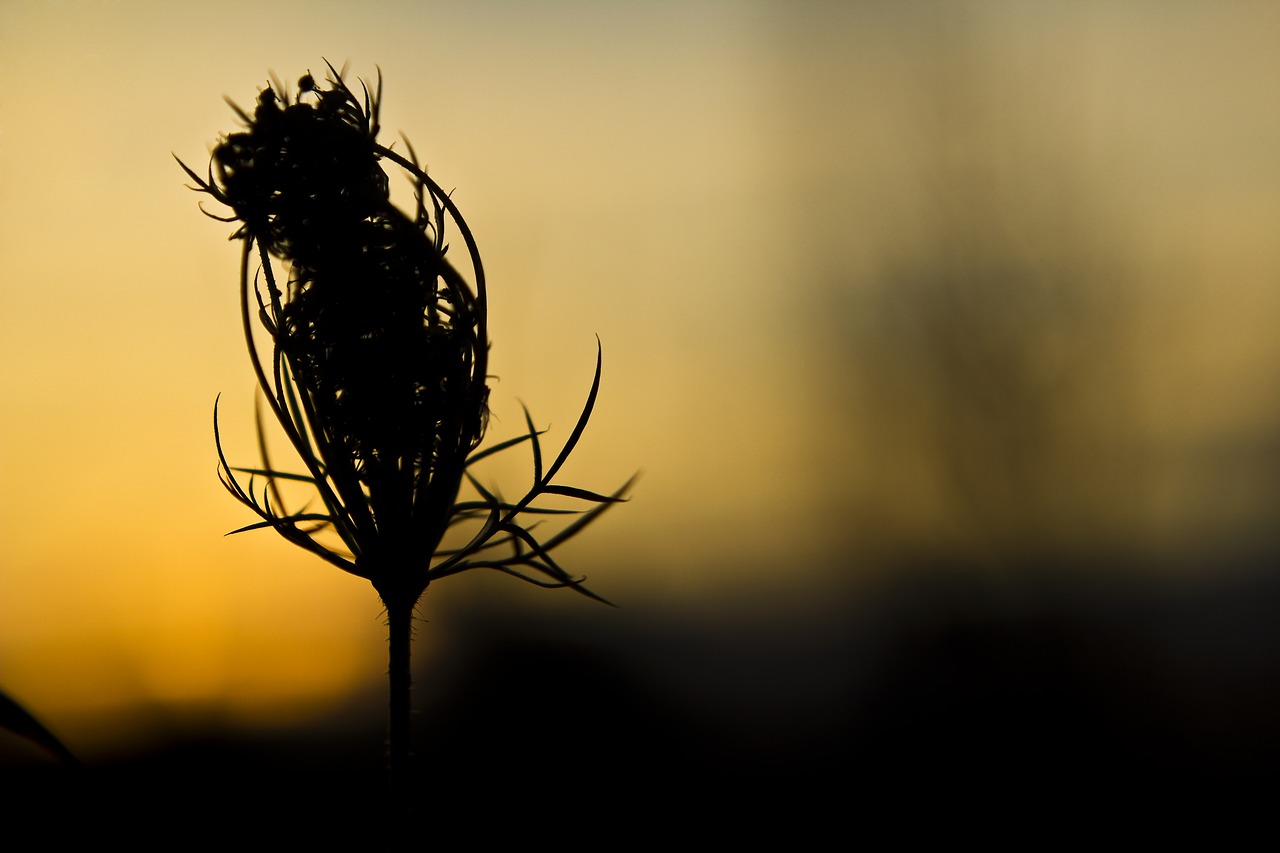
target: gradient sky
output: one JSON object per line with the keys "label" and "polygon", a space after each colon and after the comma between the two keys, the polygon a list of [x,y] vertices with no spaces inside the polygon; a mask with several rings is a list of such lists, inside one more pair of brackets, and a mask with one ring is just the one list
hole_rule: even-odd
{"label": "gradient sky", "polygon": [[[81,745],[138,707],[215,708],[238,719],[286,718],[383,675],[383,628],[374,592],[266,532],[221,538],[250,520],[216,480],[210,413],[219,392],[229,453],[253,464],[252,376],[238,331],[237,250],[227,226],[202,217],[170,152],[200,170],[218,136],[237,127],[223,96],[248,106],[273,72],[288,85],[328,59],[362,79],[385,78],[384,134],[404,132],[475,230],[490,278],[494,439],[520,431],[519,399],[562,440],[589,386],[597,334],[604,345],[604,381],[596,416],[565,478],[604,491],[643,470],[635,496],[565,555],[614,600],[752,607],[785,588],[818,598],[830,572],[883,572],[906,554],[947,553],[984,566],[1039,548],[1172,554],[1261,535],[1275,510],[1280,232],[1279,8],[1267,3],[550,3],[100,2],[0,2],[0,518],[0,685]],[[525,596],[499,580],[460,577],[430,591],[427,613],[479,594]],[[589,607],[574,595],[527,594],[528,607]],[[529,471],[515,459],[491,473],[513,493]]]}

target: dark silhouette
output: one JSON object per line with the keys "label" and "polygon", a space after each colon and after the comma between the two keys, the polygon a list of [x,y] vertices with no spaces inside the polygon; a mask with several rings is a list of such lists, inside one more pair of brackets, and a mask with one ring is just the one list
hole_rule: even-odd
{"label": "dark silhouette", "polygon": [[[206,179],[179,162],[200,190],[233,211],[219,220],[240,223],[233,236],[243,241],[240,289],[245,336],[262,394],[306,470],[297,473],[276,469],[261,438],[262,467],[238,469],[227,462],[215,422],[221,478],[228,491],[262,519],[240,530],[268,528],[343,570],[371,581],[386,607],[390,629],[391,681],[390,760],[393,798],[404,798],[409,745],[411,612],[431,580],[475,568],[491,568],[542,586],[569,588],[603,601],[557,564],[551,552],[621,499],[629,484],[609,495],[558,484],[553,479],[578,442],[593,410],[600,382],[600,352],[588,399],[566,443],[545,469],[537,430],[526,410],[527,433],[478,452],[488,418],[486,284],[477,245],[453,200],[420,168],[406,139],[407,159],[378,143],[381,84],[357,97],[330,64],[328,84],[322,88],[309,73],[301,78],[295,98],[276,85],[262,91],[252,115],[234,107],[248,130],[230,134],[216,147]],[[516,502],[508,502],[483,487],[467,470],[478,460],[527,442],[532,450],[535,484]],[[531,506],[546,494],[596,505],[550,538],[538,538],[523,521],[526,515],[566,512]],[[392,206],[384,164],[388,161],[403,169],[415,187],[416,207],[411,216]],[[319,506],[295,511],[286,510],[282,481],[306,482],[318,492]],[[451,220],[464,243],[474,288],[447,259],[446,227]],[[465,547],[441,551],[441,540],[451,527],[467,524],[476,529]],[[269,354],[256,345],[252,320],[256,316],[272,342]],[[464,477],[476,488],[476,500],[457,499]]]}

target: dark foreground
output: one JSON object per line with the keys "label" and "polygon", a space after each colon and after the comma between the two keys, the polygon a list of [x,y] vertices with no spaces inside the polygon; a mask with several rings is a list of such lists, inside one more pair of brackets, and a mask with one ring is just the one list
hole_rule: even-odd
{"label": "dark foreground", "polygon": [[[1057,840],[1175,837],[1210,827],[1218,843],[1266,819],[1280,776],[1280,572],[1262,559],[1221,573],[1156,587],[1065,580],[1079,575],[1048,572],[1023,587],[980,585],[960,574],[928,571],[830,607],[792,611],[784,601],[763,609],[700,614],[619,610],[581,624],[539,622],[538,612],[475,615],[458,628],[458,666],[438,678],[418,723],[421,811],[402,849],[487,849],[495,844],[605,850],[643,845],[687,849],[776,841],[795,849],[847,848],[892,840],[1005,842],[1036,847]],[[11,849],[82,849],[118,841],[140,850],[390,848],[381,811],[384,784],[377,708],[363,707],[312,731],[257,733],[207,727],[161,747],[69,771],[42,760],[15,760],[0,768],[7,839],[29,839]]]}

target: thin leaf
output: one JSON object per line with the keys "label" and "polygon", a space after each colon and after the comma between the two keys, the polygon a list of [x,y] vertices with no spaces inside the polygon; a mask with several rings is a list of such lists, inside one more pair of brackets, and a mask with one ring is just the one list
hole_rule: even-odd
{"label": "thin leaf", "polygon": [[304,482],[314,484],[317,482],[317,478],[310,476],[278,471],[271,469],[258,469],[250,468],[234,467],[229,469],[241,473],[247,473],[274,478]]}
{"label": "thin leaf", "polygon": [[259,529],[287,527],[298,521],[319,521],[324,523],[315,530],[322,529],[332,523],[332,518],[326,514],[312,513],[299,513],[290,516],[274,517],[272,519],[244,526],[228,532],[226,536]]}
{"label": "thin leaf", "polygon": [[597,362],[591,388],[583,410],[568,440],[563,447],[557,458],[546,473],[543,482],[549,482],[562,466],[576,446],[586,427],[594,407],[599,390],[602,368],[602,345],[597,337],[598,350],[597,355]]}
{"label": "thin leaf", "polygon": [[[467,465],[469,466],[483,459],[530,440],[532,436],[529,434],[525,434],[518,437],[506,440],[498,444],[472,454],[467,460]],[[543,434],[546,432],[541,430],[538,434]]]}
{"label": "thin leaf", "polygon": [[[581,513],[585,510],[547,508],[537,507],[524,507],[520,509],[520,514],[538,514],[557,515],[561,514],[576,515]],[[486,502],[476,501],[455,503],[453,510],[453,515],[466,514],[478,509],[486,510],[492,505]],[[516,508],[517,505],[508,503],[499,503],[498,508],[505,511]],[[601,500],[609,499],[602,496]]]}
{"label": "thin leaf", "polygon": [[556,485],[547,485],[540,490],[544,494],[553,494],[598,503],[604,502],[625,501],[625,498],[618,498],[611,496],[603,495],[587,490],[575,487]]}
{"label": "thin leaf", "polygon": [[595,507],[547,541],[544,546],[550,551],[577,534],[607,510],[611,508],[624,500],[624,496],[638,478],[638,474],[631,477],[617,490],[610,496],[608,501]]}
{"label": "thin leaf", "polygon": [[23,707],[5,693],[0,690],[0,727],[31,741],[68,764],[79,766],[80,762],[64,744]]}
{"label": "thin leaf", "polygon": [[176,153],[171,152],[171,154],[180,166],[187,174],[190,178],[198,184],[198,188],[192,188],[202,192],[210,192],[213,187],[211,173],[209,182],[203,179],[182,161],[177,157]]}
{"label": "thin leaf", "polygon": [[612,607],[618,607],[615,603],[593,592],[583,585],[586,579],[548,580],[542,580],[519,571],[506,564],[493,562],[480,562],[467,565],[467,569],[480,568],[486,568],[493,569],[539,587],[548,589],[569,588],[591,599]]}
{"label": "thin leaf", "polygon": [[535,486],[542,482],[542,460],[540,443],[537,437],[538,433],[534,425],[530,414],[527,407],[521,402],[521,405],[528,430],[528,434],[531,441],[534,470],[534,480]]}
{"label": "thin leaf", "polygon": [[473,487],[477,490],[485,500],[487,506],[494,509],[501,509],[509,505],[501,501],[481,484],[470,472],[464,472],[464,474]]}

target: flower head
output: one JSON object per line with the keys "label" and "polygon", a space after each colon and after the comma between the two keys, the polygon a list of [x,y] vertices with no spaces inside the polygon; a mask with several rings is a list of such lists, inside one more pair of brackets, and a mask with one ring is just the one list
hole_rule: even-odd
{"label": "flower head", "polygon": [[[260,434],[262,468],[234,468],[227,463],[215,423],[221,478],[228,491],[262,518],[241,531],[267,527],[345,570],[370,580],[383,596],[417,598],[432,579],[478,567],[498,569],[541,585],[569,586],[593,596],[554,561],[550,552],[621,498],[627,486],[608,496],[552,482],[583,432],[599,391],[600,359],[586,404],[566,445],[544,472],[538,433],[526,411],[527,434],[478,452],[488,419],[486,291],[484,274],[475,240],[452,199],[419,167],[406,139],[407,159],[378,143],[381,84],[357,97],[332,67],[325,87],[308,74],[300,80],[295,98],[275,84],[261,92],[252,116],[233,105],[247,129],[227,135],[215,148],[206,179],[179,162],[200,190],[231,209],[231,215],[213,217],[239,224],[232,238],[242,240],[241,301],[246,341],[265,401],[307,470],[296,474],[275,469]],[[534,483],[522,499],[508,503],[473,479],[467,468],[481,458],[527,442],[533,451]],[[549,493],[596,504],[558,535],[540,541],[521,520],[531,514],[562,511],[532,507],[534,499]],[[413,182],[417,207],[410,216],[391,203],[385,163],[398,167]],[[281,481],[304,481],[316,489],[322,509],[289,512],[284,508]],[[473,285],[447,260],[446,227],[451,222],[465,245]],[[444,553],[438,549],[449,526],[471,521],[477,530],[465,547]],[[254,342],[255,317],[272,341],[269,355]],[[475,486],[477,500],[457,500],[463,479]],[[330,546],[319,534],[332,530],[343,546]]]}

